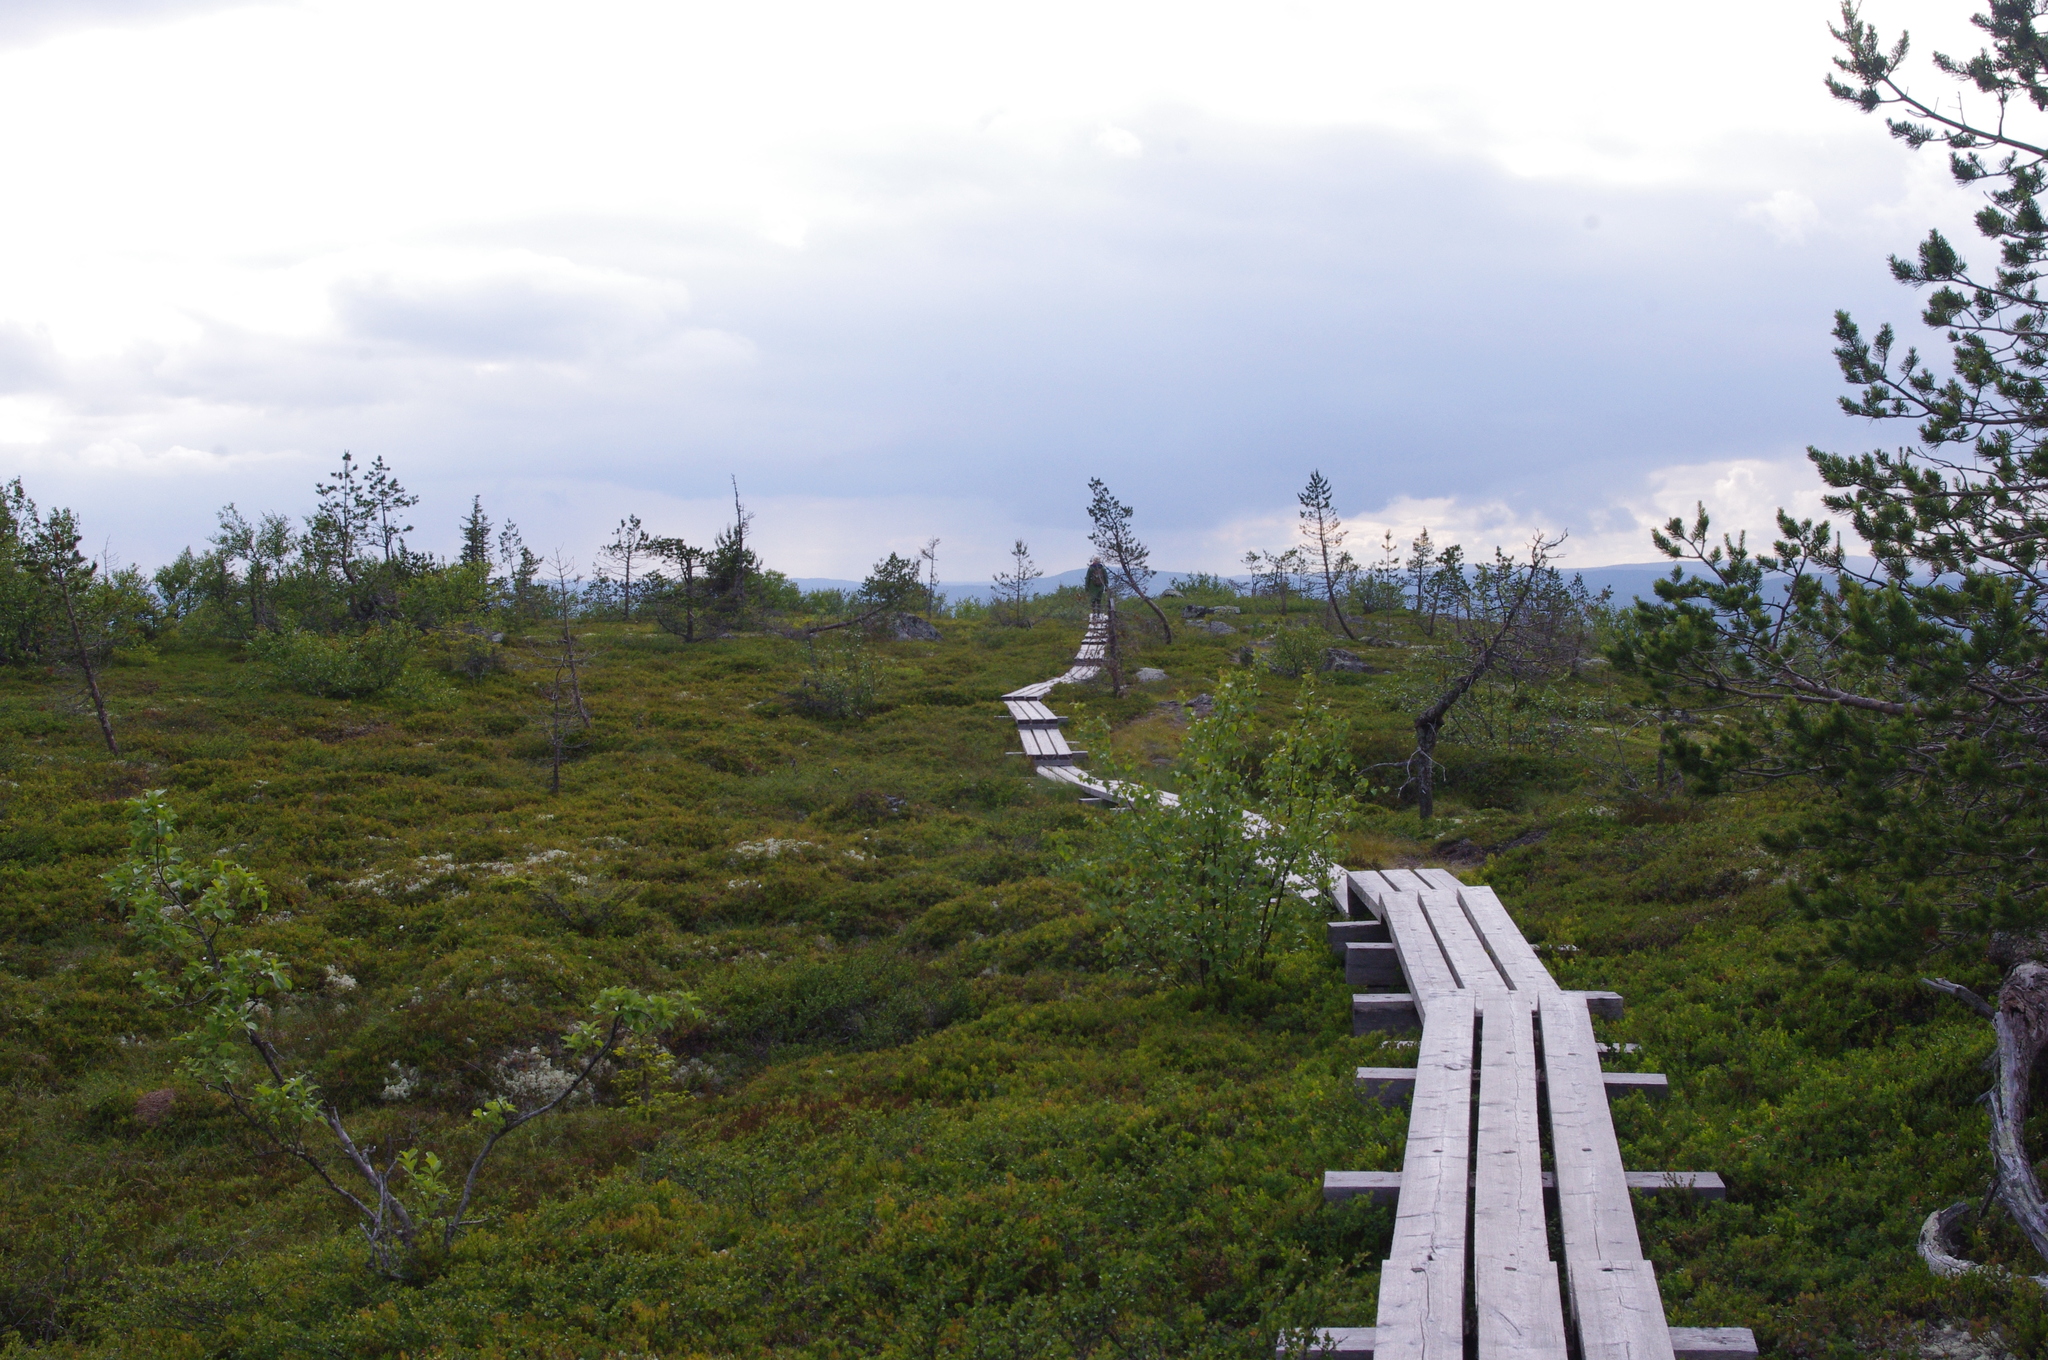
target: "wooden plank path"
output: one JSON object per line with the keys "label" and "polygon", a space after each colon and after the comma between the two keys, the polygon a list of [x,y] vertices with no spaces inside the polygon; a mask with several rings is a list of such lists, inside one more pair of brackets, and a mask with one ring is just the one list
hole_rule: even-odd
{"label": "wooden plank path", "polygon": [[[1326,1203],[1361,1196],[1397,1205],[1394,1241],[1383,1264],[1376,1326],[1316,1329],[1306,1342],[1282,1336],[1276,1355],[1461,1360],[1469,1351],[1484,1360],[1696,1360],[1756,1356],[1755,1340],[1746,1328],[1671,1328],[1635,1226],[1633,1194],[1666,1191],[1720,1198],[1726,1190],[1711,1172],[1625,1171],[1609,1109],[1611,1099],[1638,1091],[1660,1094],[1669,1086],[1659,1074],[1605,1074],[1591,1018],[1620,1013],[1616,994],[1563,990],[1549,974],[1492,889],[1465,885],[1444,870],[1351,872],[1331,888],[1342,919],[1330,922],[1329,939],[1353,982],[1405,990],[1354,995],[1354,1032],[1404,1023],[1422,1028],[1416,1069],[1360,1068],[1357,1085],[1368,1099],[1412,1101],[1407,1147],[1401,1172],[1329,1171],[1323,1179]],[[1550,1258],[1551,1222],[1560,1229],[1564,1261]]]}
{"label": "wooden plank path", "polygon": [[[1464,884],[1446,870],[1337,871],[1326,886],[1338,914],[1326,936],[1351,985],[1369,989],[1353,995],[1353,1030],[1421,1028],[1415,1068],[1359,1068],[1356,1085],[1367,1099],[1410,1102],[1409,1132],[1400,1172],[1328,1170],[1322,1188],[1326,1203],[1361,1197],[1395,1205],[1394,1235],[1382,1268],[1377,1320],[1373,1327],[1328,1327],[1278,1341],[1276,1355],[1372,1360],[1495,1360],[1738,1360],[1758,1354],[1746,1328],[1669,1327],[1652,1265],[1642,1254],[1632,1195],[1664,1192],[1721,1198],[1726,1189],[1711,1171],[1626,1171],[1612,1122],[1609,1102],[1635,1092],[1663,1096],[1669,1084],[1661,1074],[1603,1072],[1592,1019],[1621,1015],[1622,998],[1612,992],[1566,991],[1552,978],[1492,888]],[[1035,772],[1108,804],[1146,795],[1177,808],[1177,797],[1087,775],[1045,700],[1056,686],[1094,679],[1108,658],[1107,618],[1094,613],[1068,671],[1001,696]],[[1564,1251],[1561,1264],[1549,1254],[1553,1221]]]}

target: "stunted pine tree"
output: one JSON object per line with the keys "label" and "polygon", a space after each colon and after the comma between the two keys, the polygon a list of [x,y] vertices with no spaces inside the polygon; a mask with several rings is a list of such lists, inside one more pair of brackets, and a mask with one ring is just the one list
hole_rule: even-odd
{"label": "stunted pine tree", "polygon": [[[1847,520],[1876,563],[1862,571],[1828,523],[1778,516],[1776,541],[1754,552],[1743,537],[1713,536],[1707,512],[1667,525],[1658,546],[1695,568],[1692,578],[1657,583],[1658,601],[1636,609],[1614,657],[1693,706],[1729,706],[1737,720],[1716,731],[1670,734],[1667,743],[1699,793],[1753,780],[1810,779],[1820,796],[1799,800],[1771,843],[1792,869],[1795,905],[1826,926],[1834,953],[1860,963],[1997,971],[1995,1003],[1948,979],[1928,979],[1993,1024],[1998,1074],[1986,1101],[1994,1197],[2048,1260],[2048,1205],[2025,1139],[2037,1060],[2048,1047],[2048,623],[2048,300],[2040,286],[2048,265],[2048,0],[1992,0],[1971,18],[1989,44],[1973,56],[1934,55],[1934,73],[1954,83],[1907,78],[1908,39],[1887,46],[1851,3],[1843,6],[1831,93],[1867,113],[1883,113],[1889,133],[1908,148],[1942,147],[1955,184],[1984,196],[1973,221],[1988,247],[1979,261],[1933,230],[1910,256],[1890,259],[1892,277],[1925,293],[1921,319],[1947,347],[1946,360],[1900,342],[1890,324],[1867,336],[1847,312],[1837,312],[1834,334],[1847,415],[1893,425],[1881,448],[1856,454],[1809,449],[1829,510]],[[1922,1232],[1923,1258],[1945,1275],[1970,1268],[1939,1243],[1974,1206],[1966,1201],[1936,1212]]]}
{"label": "stunted pine tree", "polygon": [[657,621],[664,630],[682,637],[687,642],[694,641],[701,580],[705,566],[711,555],[711,550],[690,545],[679,536],[651,540],[649,552],[675,564],[679,576],[663,601],[656,605]]}
{"label": "stunted pine tree", "polygon": [[1028,603],[1034,593],[1032,585],[1044,575],[1034,561],[1027,543],[1019,537],[1013,544],[1011,569],[1007,572],[998,572],[993,578],[996,597],[1011,626],[1030,627]]}
{"label": "stunted pine tree", "polygon": [[622,609],[624,620],[631,621],[633,606],[634,574],[637,565],[644,570],[645,558],[653,551],[654,541],[645,531],[637,514],[627,516],[620,521],[611,540],[601,551],[601,555],[620,569]]}
{"label": "stunted pine tree", "polygon": [[468,513],[461,522],[462,545],[459,560],[461,565],[468,567],[488,567],[492,558],[492,523],[482,510],[480,496],[474,496]]}
{"label": "stunted pine tree", "polygon": [[1165,641],[1172,642],[1171,625],[1144,587],[1156,573],[1149,565],[1149,548],[1137,538],[1131,526],[1133,508],[1116,500],[1102,479],[1090,479],[1091,500],[1087,510],[1093,527],[1088,541],[1101,553],[1113,573],[1132,594],[1145,603],[1159,624]]}
{"label": "stunted pine tree", "polygon": [[89,596],[98,568],[79,551],[80,536],[74,511],[57,508],[44,517],[24,498],[32,532],[27,544],[29,565],[55,604],[59,625],[58,654],[80,672],[110,755],[120,756],[100,681],[100,671],[113,648],[103,621],[93,617]]}
{"label": "stunted pine tree", "polygon": [[1297,497],[1300,507],[1298,515],[1304,550],[1314,564],[1322,581],[1327,608],[1341,631],[1352,641],[1359,639],[1345,615],[1340,598],[1340,581],[1347,587],[1356,573],[1356,565],[1343,546],[1348,533],[1335,509],[1331,485],[1319,470],[1313,470],[1305,488]]}

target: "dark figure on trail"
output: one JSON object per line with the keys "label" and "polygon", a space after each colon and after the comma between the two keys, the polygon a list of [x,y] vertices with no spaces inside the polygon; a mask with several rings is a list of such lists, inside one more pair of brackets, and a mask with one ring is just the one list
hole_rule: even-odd
{"label": "dark figure on trail", "polygon": [[1108,573],[1100,559],[1095,557],[1090,563],[1085,578],[1085,586],[1088,593],[1092,612],[1101,613],[1103,606],[1103,599],[1108,583]]}

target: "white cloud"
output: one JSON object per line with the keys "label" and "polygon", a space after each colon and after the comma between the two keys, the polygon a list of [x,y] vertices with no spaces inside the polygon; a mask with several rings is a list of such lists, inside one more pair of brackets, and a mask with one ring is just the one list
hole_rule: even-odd
{"label": "white cloud", "polygon": [[1818,206],[1804,194],[1788,189],[1780,189],[1765,199],[1744,204],[1740,214],[1746,219],[1762,223],[1781,244],[1801,244],[1822,219]]}
{"label": "white cloud", "polygon": [[1097,132],[1094,139],[1094,145],[1107,156],[1120,159],[1134,159],[1142,156],[1145,148],[1142,139],[1127,129],[1105,124]]}

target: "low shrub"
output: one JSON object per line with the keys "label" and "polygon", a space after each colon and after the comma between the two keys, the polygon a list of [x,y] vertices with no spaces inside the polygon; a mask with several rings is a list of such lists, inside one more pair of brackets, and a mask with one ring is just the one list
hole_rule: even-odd
{"label": "low shrub", "polygon": [[383,693],[398,682],[419,650],[420,634],[407,623],[372,627],[359,635],[322,636],[296,628],[258,636],[249,643],[250,654],[281,685],[320,697],[357,698]]}

